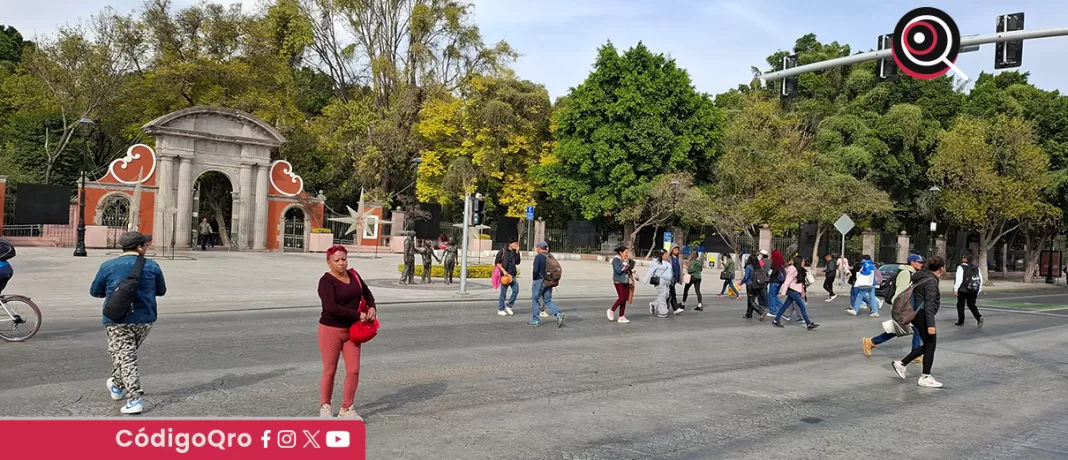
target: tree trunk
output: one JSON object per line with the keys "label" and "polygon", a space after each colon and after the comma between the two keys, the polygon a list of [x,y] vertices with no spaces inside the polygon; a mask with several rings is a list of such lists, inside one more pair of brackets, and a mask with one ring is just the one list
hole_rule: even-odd
{"label": "tree trunk", "polygon": [[818,256],[818,252],[820,245],[822,237],[826,231],[823,226],[818,226],[815,241],[810,260],[813,268],[816,268],[819,260]]}
{"label": "tree trunk", "polygon": [[[993,286],[994,284],[989,277],[988,262],[988,256],[989,252],[997,241],[989,241],[989,237],[987,235],[980,233],[980,240],[977,249],[977,256],[975,261],[979,266],[984,285],[989,286]],[[947,266],[947,273],[949,270]]]}
{"label": "tree trunk", "polygon": [[623,231],[624,237],[623,245],[632,249],[632,252],[638,249],[634,247],[634,243],[636,239],[637,231],[633,223],[625,223]]}
{"label": "tree trunk", "polygon": [[[656,243],[656,234],[659,229],[659,225],[654,228],[653,236],[653,240],[650,248],[646,256],[645,256],[647,259],[651,257],[653,252],[657,246]],[[635,233],[636,235],[637,231],[637,229]]]}
{"label": "tree trunk", "polygon": [[1023,280],[1024,283],[1029,284],[1033,282],[1035,277],[1039,275],[1040,271],[1040,257],[1047,238],[1051,236],[1049,233],[1045,232],[1034,234],[1024,231],[1025,243],[1025,270]]}
{"label": "tree trunk", "polygon": [[214,217],[218,226],[219,231],[218,234],[220,245],[228,248],[231,246],[229,232],[226,225],[224,216],[221,209],[216,206],[212,206]]}

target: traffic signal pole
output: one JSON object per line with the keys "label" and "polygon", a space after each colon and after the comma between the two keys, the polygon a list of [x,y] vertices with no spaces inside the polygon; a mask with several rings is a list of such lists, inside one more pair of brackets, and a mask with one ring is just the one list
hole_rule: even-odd
{"label": "traffic signal pole", "polygon": [[464,220],[462,232],[462,244],[463,252],[461,256],[460,286],[458,294],[466,295],[468,257],[469,241],[469,230],[471,222],[471,213],[472,209],[471,196],[466,194],[464,204]]}
{"label": "traffic signal pole", "polygon": [[[892,49],[884,49],[813,63],[761,75],[758,77],[765,83],[770,82],[805,73],[820,71],[853,64],[886,58],[892,58]],[[962,37],[960,45],[962,48],[970,46],[1003,42],[1032,39],[1068,36],[1068,27],[1055,28],[1036,30],[1028,30]]]}

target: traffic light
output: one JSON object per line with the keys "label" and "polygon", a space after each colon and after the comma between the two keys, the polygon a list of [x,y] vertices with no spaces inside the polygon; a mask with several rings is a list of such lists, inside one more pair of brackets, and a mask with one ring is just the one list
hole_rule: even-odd
{"label": "traffic light", "polygon": [[474,199],[472,218],[473,222],[471,224],[475,226],[483,224],[485,219],[485,203],[483,199],[479,198]]}
{"label": "traffic light", "polygon": [[[798,76],[791,76],[783,78],[781,93],[781,98],[787,98],[796,97],[798,90]],[[798,55],[794,55],[784,56],[782,63],[782,70],[785,70],[797,67],[798,63]]]}
{"label": "traffic light", "polygon": [[[994,69],[1000,69],[1020,67],[1022,63],[1023,40],[1014,40],[1016,41],[997,42],[996,47]],[[1003,15],[998,17],[997,21],[996,32],[1000,33],[1024,30],[1024,13],[1019,13]]]}
{"label": "traffic light", "polygon": [[[877,76],[879,81],[891,81],[896,80],[897,74],[897,66],[893,59],[892,55],[891,57],[883,58],[878,61],[877,68]],[[878,37],[878,50],[888,49],[892,48],[893,34],[887,34]]]}

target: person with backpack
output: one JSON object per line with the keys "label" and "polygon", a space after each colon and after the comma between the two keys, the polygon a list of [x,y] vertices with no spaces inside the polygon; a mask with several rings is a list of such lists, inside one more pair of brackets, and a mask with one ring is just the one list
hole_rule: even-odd
{"label": "person with backpack", "polygon": [[824,266],[825,279],[823,286],[824,290],[828,293],[828,297],[825,302],[833,302],[837,297],[833,288],[836,275],[838,269],[835,258],[833,254],[827,254],[825,257],[825,268]]}
{"label": "person with backpack", "polygon": [[[895,296],[904,292],[912,285],[912,278],[914,274],[923,269],[926,262],[923,256],[916,254],[909,254],[906,265],[900,265],[898,273],[894,279],[883,288],[884,301],[893,305]],[[862,340],[863,350],[866,357],[871,357],[871,351],[879,345],[899,336],[904,336],[909,325],[902,325],[886,324],[894,320],[888,320],[884,325],[884,333],[874,337],[866,337]],[[912,349],[923,347],[920,337],[913,326],[913,336]],[[922,363],[922,355],[915,360]],[[900,334],[894,332],[902,332]]]}
{"label": "person with backpack", "polygon": [[[165,296],[167,290],[162,271],[156,261],[145,259],[146,245],[152,241],[152,236],[133,231],[122,234],[118,241],[123,253],[118,257],[105,262],[101,265],[90,287],[92,297],[105,299],[103,323],[107,337],[107,348],[113,362],[111,376],[106,383],[112,400],[119,401],[125,397],[127,402],[119,411],[123,414],[139,414],[143,411],[142,394],[138,368],[137,353],[157,319],[157,297]],[[112,306],[119,297],[131,303],[123,307],[120,314],[112,313]],[[134,283],[123,283],[129,279]]]}
{"label": "person with backpack", "polygon": [[869,255],[864,255],[859,265],[855,270],[856,273],[851,294],[852,302],[849,308],[846,309],[846,313],[853,316],[857,316],[863,303],[867,303],[872,312],[870,317],[875,318],[880,318],[876,295],[877,275],[874,263]]}
{"label": "person with backpack", "polygon": [[703,311],[703,302],[701,290],[701,286],[703,267],[703,261],[699,254],[695,254],[688,263],[687,272],[689,278],[685,284],[682,303],[682,310],[685,310],[688,294],[691,286],[693,286],[698,303],[694,311]]}
{"label": "person with backpack", "polygon": [[[674,278],[670,261],[668,259],[669,254],[662,250],[657,250],[653,252],[653,257],[643,282],[654,286],[657,293],[656,299],[649,304],[651,314],[655,314],[662,318],[668,317],[669,309],[669,304],[670,286]],[[683,310],[675,310],[674,314],[679,315]]]}
{"label": "person with backpack", "polygon": [[759,320],[763,321],[766,317],[767,312],[766,307],[766,299],[761,299],[761,294],[766,295],[768,281],[767,274],[760,266],[759,258],[755,255],[749,255],[746,265],[742,282],[746,286],[747,294],[747,307],[746,312],[743,316],[744,319],[752,319],[754,312],[758,315]]}
{"label": "person with backpack", "polygon": [[0,294],[2,294],[7,285],[13,276],[14,272],[9,260],[16,256],[16,251],[13,245],[6,239],[0,237]]}
{"label": "person with backpack", "polygon": [[941,256],[935,256],[928,259],[926,270],[915,273],[912,278],[912,285],[896,299],[892,308],[894,319],[900,324],[911,323],[922,340],[922,347],[914,347],[906,357],[892,362],[893,368],[902,379],[906,379],[906,368],[914,360],[922,355],[922,373],[917,383],[920,387],[939,388],[944,386],[931,375],[936,346],[936,332],[935,319],[940,306],[939,280],[945,272],[945,261]]}
{"label": "person with backpack", "polygon": [[[501,284],[498,307],[498,315],[503,316],[510,316],[514,314],[512,309],[517,299],[519,293],[520,285],[517,278],[517,268],[521,261],[518,242],[516,238],[511,238],[508,243],[507,247],[501,249],[495,257],[495,262],[496,267],[502,274],[506,274],[510,276],[511,280],[510,284]],[[507,293],[511,288],[511,296],[507,303],[505,302]]]}
{"label": "person with backpack", "polygon": [[540,241],[535,244],[537,254],[534,258],[532,272],[532,318],[527,324],[535,327],[540,326],[540,303],[544,303],[556,318],[558,327],[562,327],[565,317],[552,299],[553,288],[558,286],[562,273],[561,266],[549,251],[548,242]]}
{"label": "person with backpack", "polygon": [[981,271],[977,265],[973,262],[973,257],[969,255],[962,258],[962,263],[957,267],[954,285],[954,294],[957,298],[957,305],[958,319],[954,326],[963,326],[965,319],[965,305],[970,310],[977,323],[977,328],[982,329],[984,321],[982,316],[979,312],[976,303],[978,295],[982,292],[983,282]]}
{"label": "person with backpack", "polygon": [[819,327],[819,324],[811,321],[808,316],[804,299],[806,279],[808,274],[801,257],[795,257],[792,265],[786,268],[784,285],[786,292],[780,294],[780,297],[786,297],[787,299],[782,308],[776,315],[773,325],[782,328],[781,319],[786,310],[794,303],[800,312],[802,318],[806,324],[808,330],[813,330]]}

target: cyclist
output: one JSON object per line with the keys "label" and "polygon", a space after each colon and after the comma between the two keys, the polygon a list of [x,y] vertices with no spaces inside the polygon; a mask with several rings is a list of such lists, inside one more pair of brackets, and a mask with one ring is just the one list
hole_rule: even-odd
{"label": "cyclist", "polygon": [[8,260],[15,257],[16,252],[14,246],[7,240],[1,237],[0,238],[0,293],[1,295],[9,281],[13,276],[13,270]]}

